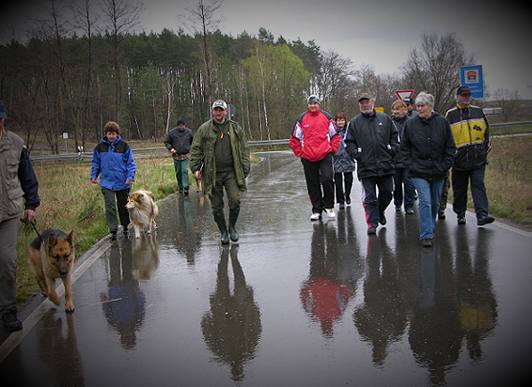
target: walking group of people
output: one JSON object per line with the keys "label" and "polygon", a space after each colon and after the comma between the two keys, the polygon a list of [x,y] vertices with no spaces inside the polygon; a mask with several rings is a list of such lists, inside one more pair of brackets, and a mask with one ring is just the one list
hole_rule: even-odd
{"label": "walking group of people", "polygon": [[419,199],[419,237],[424,247],[432,247],[436,220],[444,218],[450,169],[453,194],[453,209],[457,216],[458,224],[463,225],[466,221],[468,183],[471,182],[471,188],[478,226],[482,226],[493,222],[494,218],[489,215],[484,176],[490,144],[488,122],[481,108],[472,105],[471,89],[461,85],[456,92],[456,106],[450,109],[444,117],[434,110],[434,97],[426,92],[420,92],[414,100],[395,100],[391,107],[391,116],[375,111],[375,99],[369,93],[361,93],[358,98],[360,113],[347,122],[344,112],[337,112],[334,117],[320,109],[319,98],[313,95],[309,97],[307,111],[300,114],[295,123],[290,140],[290,145],[295,155],[300,158],[303,165],[308,193],[312,207],[311,221],[320,220],[324,211],[329,219],[335,219],[334,202],[334,187],[339,210],[351,205],[350,194],[355,168],[363,189],[363,203],[366,218],[368,235],[376,235],[377,226],[386,224],[385,210],[393,199],[397,211],[401,211],[403,206],[407,215],[415,214],[414,205],[417,194]]}
{"label": "walking group of people", "polygon": [[[452,167],[453,208],[459,224],[465,224],[468,186],[470,182],[478,226],[492,223],[495,219],[489,215],[484,176],[490,144],[488,124],[481,108],[471,105],[471,91],[466,87],[459,87],[456,96],[457,103],[444,117],[434,110],[434,96],[422,91],[415,99],[415,104],[397,100],[391,106],[391,116],[375,111],[375,99],[365,92],[358,97],[360,113],[348,122],[344,112],[337,112],[334,117],[320,109],[319,97],[309,96],[307,110],[297,118],[290,139],[290,145],[295,155],[301,159],[312,209],[310,220],[319,221],[324,211],[329,219],[335,219],[335,194],[340,211],[351,204],[351,189],[355,169],[363,188],[363,204],[366,216],[368,234],[375,235],[379,224],[386,225],[385,210],[393,198],[397,211],[404,207],[406,214],[414,214],[414,196],[419,195],[419,233],[423,246],[432,247],[436,218],[444,216],[439,202],[446,197],[449,173]],[[165,144],[173,158],[180,193],[186,196],[189,192],[189,168],[210,199],[214,221],[219,227],[221,244],[236,243],[239,239],[236,223],[239,216],[241,193],[246,190],[246,178],[250,170],[250,157],[243,130],[239,124],[228,117],[228,104],[222,100],[215,100],[211,107],[211,118],[200,126],[194,136],[184,120],[178,120],[176,128],[169,132]],[[22,329],[16,310],[16,244],[19,215],[29,222],[35,221],[35,209],[39,206],[38,183],[22,139],[5,128],[7,112],[0,100],[0,194],[3,199],[0,203],[0,309],[4,326],[10,331]],[[105,136],[94,149],[90,180],[95,185],[99,176],[105,204],[106,218],[112,241],[116,239],[118,230],[117,209],[124,236],[128,236],[129,215],[125,205],[136,174],[136,163],[131,147],[121,138],[119,124],[110,120],[104,127]],[[229,215],[227,222],[224,212],[224,188],[228,199]]]}

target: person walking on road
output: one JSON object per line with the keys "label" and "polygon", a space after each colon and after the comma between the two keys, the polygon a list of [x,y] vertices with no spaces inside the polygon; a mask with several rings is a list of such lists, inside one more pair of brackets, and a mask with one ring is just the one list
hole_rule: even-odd
{"label": "person walking on road", "polygon": [[416,99],[416,107],[418,115],[410,119],[406,122],[401,143],[401,152],[405,164],[408,169],[411,180],[419,195],[419,237],[424,247],[432,247],[436,220],[440,202],[444,178],[452,164],[456,149],[449,124],[445,118],[433,110],[434,98],[431,94],[420,92]]}
{"label": "person walking on road", "polygon": [[186,123],[184,119],[178,119],[176,127],[169,131],[164,142],[165,146],[170,152],[173,158],[175,171],[178,184],[179,193],[188,196],[189,194],[189,168],[190,150],[193,139],[192,129],[186,127]]}
{"label": "person walking on road", "polygon": [[118,213],[123,230],[124,237],[128,238],[128,226],[130,222],[129,215],[126,205],[131,186],[135,180],[136,168],[136,163],[132,149],[128,145],[119,134],[120,128],[117,122],[110,121],[105,124],[104,129],[105,135],[99,144],[94,148],[92,162],[91,176],[90,180],[92,184],[97,184],[98,175],[100,178],[100,184],[102,193],[104,197],[106,220],[111,234],[109,238],[113,241],[117,239],[118,224],[116,214],[118,205]]}
{"label": "person walking on road", "polygon": [[[246,191],[246,179],[250,170],[250,157],[244,132],[240,125],[227,117],[227,103],[220,99],[213,102],[211,110],[212,118],[201,125],[198,129],[192,142],[190,166],[192,171],[197,179],[203,179],[203,188],[205,195],[209,196],[214,219],[221,233],[221,242],[224,246],[229,243],[229,239],[233,242],[238,242],[239,236],[236,226],[241,204],[241,192]],[[228,199],[229,209],[229,233],[224,213],[224,187]]]}
{"label": "person walking on road", "polygon": [[34,222],[36,217],[35,210],[40,204],[40,199],[38,193],[38,182],[27,150],[22,139],[12,132],[6,129],[5,124],[7,113],[3,101],[0,101],[0,198],[0,257],[0,312],[4,328],[9,332],[17,331],[22,329],[22,322],[18,319],[16,301],[16,260],[17,256],[16,247],[19,218],[22,212],[24,222]]}
{"label": "person walking on road", "polygon": [[321,220],[321,213],[325,210],[329,220],[335,219],[334,204],[334,175],[333,156],[337,151],[340,145],[341,138],[330,114],[320,109],[319,97],[312,95],[307,98],[307,110],[299,115],[294,125],[290,139],[290,145],[295,156],[301,159],[304,171],[308,193],[312,207],[311,221]]}
{"label": "person walking on road", "polygon": [[446,117],[450,124],[455,143],[457,148],[457,153],[452,168],[453,209],[457,216],[458,224],[466,224],[465,214],[467,207],[467,199],[468,183],[471,182],[471,190],[478,226],[482,226],[493,222],[496,219],[488,214],[488,200],[484,180],[488,153],[491,147],[488,122],[481,108],[471,104],[471,90],[466,86],[462,86],[457,89],[456,97],[457,105],[446,113]]}
{"label": "person walking on road", "polygon": [[[410,215],[414,213],[413,207],[414,205],[414,189],[408,177],[408,172],[404,165],[402,157],[400,152],[397,152],[394,158],[395,173],[394,176],[394,188],[393,195],[396,211],[400,212],[403,204],[404,203],[405,212]],[[392,115],[392,122],[398,133],[398,141],[400,143],[404,133],[404,127],[408,117],[407,105],[402,100],[398,99],[393,102],[391,106]]]}
{"label": "person walking on road", "polygon": [[350,121],[347,136],[345,140],[348,154],[357,161],[357,175],[362,184],[364,192],[363,204],[365,209],[368,235],[375,235],[379,222],[382,226],[386,224],[385,210],[391,201],[393,189],[393,175],[395,171],[393,159],[399,148],[397,132],[390,116],[384,113],[376,112],[374,108],[375,100],[368,93],[362,93],[358,99],[360,113]]}
{"label": "person walking on road", "polygon": [[335,122],[341,138],[340,144],[336,153],[334,156],[334,179],[336,190],[336,200],[339,205],[339,209],[344,209],[345,206],[351,206],[351,200],[350,196],[353,180],[353,172],[355,171],[356,165],[354,161],[347,153],[345,147],[345,140],[347,133],[347,120],[344,112],[339,112],[335,114]]}

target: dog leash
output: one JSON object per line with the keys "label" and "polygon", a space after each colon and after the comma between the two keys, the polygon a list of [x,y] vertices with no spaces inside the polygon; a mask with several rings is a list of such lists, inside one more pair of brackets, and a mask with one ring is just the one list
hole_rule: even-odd
{"label": "dog leash", "polygon": [[38,236],[40,242],[44,241],[43,240],[41,235],[38,231],[36,227],[36,221],[31,222],[23,218],[21,218],[20,221],[25,224],[31,224],[31,225],[33,229],[37,235],[37,238]]}

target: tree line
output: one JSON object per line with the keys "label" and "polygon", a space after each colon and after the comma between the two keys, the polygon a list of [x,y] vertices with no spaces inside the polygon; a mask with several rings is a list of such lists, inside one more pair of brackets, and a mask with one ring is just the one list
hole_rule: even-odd
{"label": "tree line", "polygon": [[37,138],[45,138],[51,153],[60,153],[63,132],[68,132],[76,147],[101,138],[103,124],[109,120],[119,121],[125,138],[160,140],[174,125],[178,117],[184,117],[193,130],[209,117],[209,107],[214,99],[222,98],[232,105],[235,116],[251,140],[287,138],[296,115],[306,108],[305,97],[315,93],[322,99],[322,108],[330,112],[343,111],[349,116],[357,114],[356,96],[363,90],[376,96],[377,104],[388,109],[395,97],[394,90],[406,88],[428,91],[435,95],[437,110],[444,111],[452,105],[455,90],[459,83],[459,67],[474,62],[455,35],[425,34],[397,74],[377,74],[371,66],[363,64],[362,52],[359,65],[333,51],[321,49],[314,41],[288,40],[281,36],[275,38],[271,32],[261,26],[255,36],[244,31],[235,37],[213,28],[215,15],[221,5],[220,0],[208,4],[201,0],[188,13],[195,32],[166,28],[158,33],[135,32],[139,26],[140,4],[124,0],[100,0],[99,17],[95,18],[93,0],[80,0],[72,9],[67,23],[57,9],[55,0],[51,0],[49,12],[39,23],[25,43],[14,39],[0,46],[0,97],[6,101],[10,111],[9,123],[14,130],[24,135],[30,150]]}

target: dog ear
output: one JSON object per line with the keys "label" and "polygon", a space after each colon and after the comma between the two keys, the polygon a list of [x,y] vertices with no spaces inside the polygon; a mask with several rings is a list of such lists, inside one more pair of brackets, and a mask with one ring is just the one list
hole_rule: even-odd
{"label": "dog ear", "polygon": [[155,201],[155,198],[153,193],[149,191],[145,192],[147,193],[149,197],[151,197],[152,200]]}
{"label": "dog ear", "polygon": [[72,245],[73,235],[73,231],[72,229],[68,235],[67,234],[66,241],[68,241],[69,244]]}
{"label": "dog ear", "polygon": [[51,246],[55,246],[53,245],[57,244],[57,239],[55,235],[53,234],[51,234],[48,238],[48,245]]}

